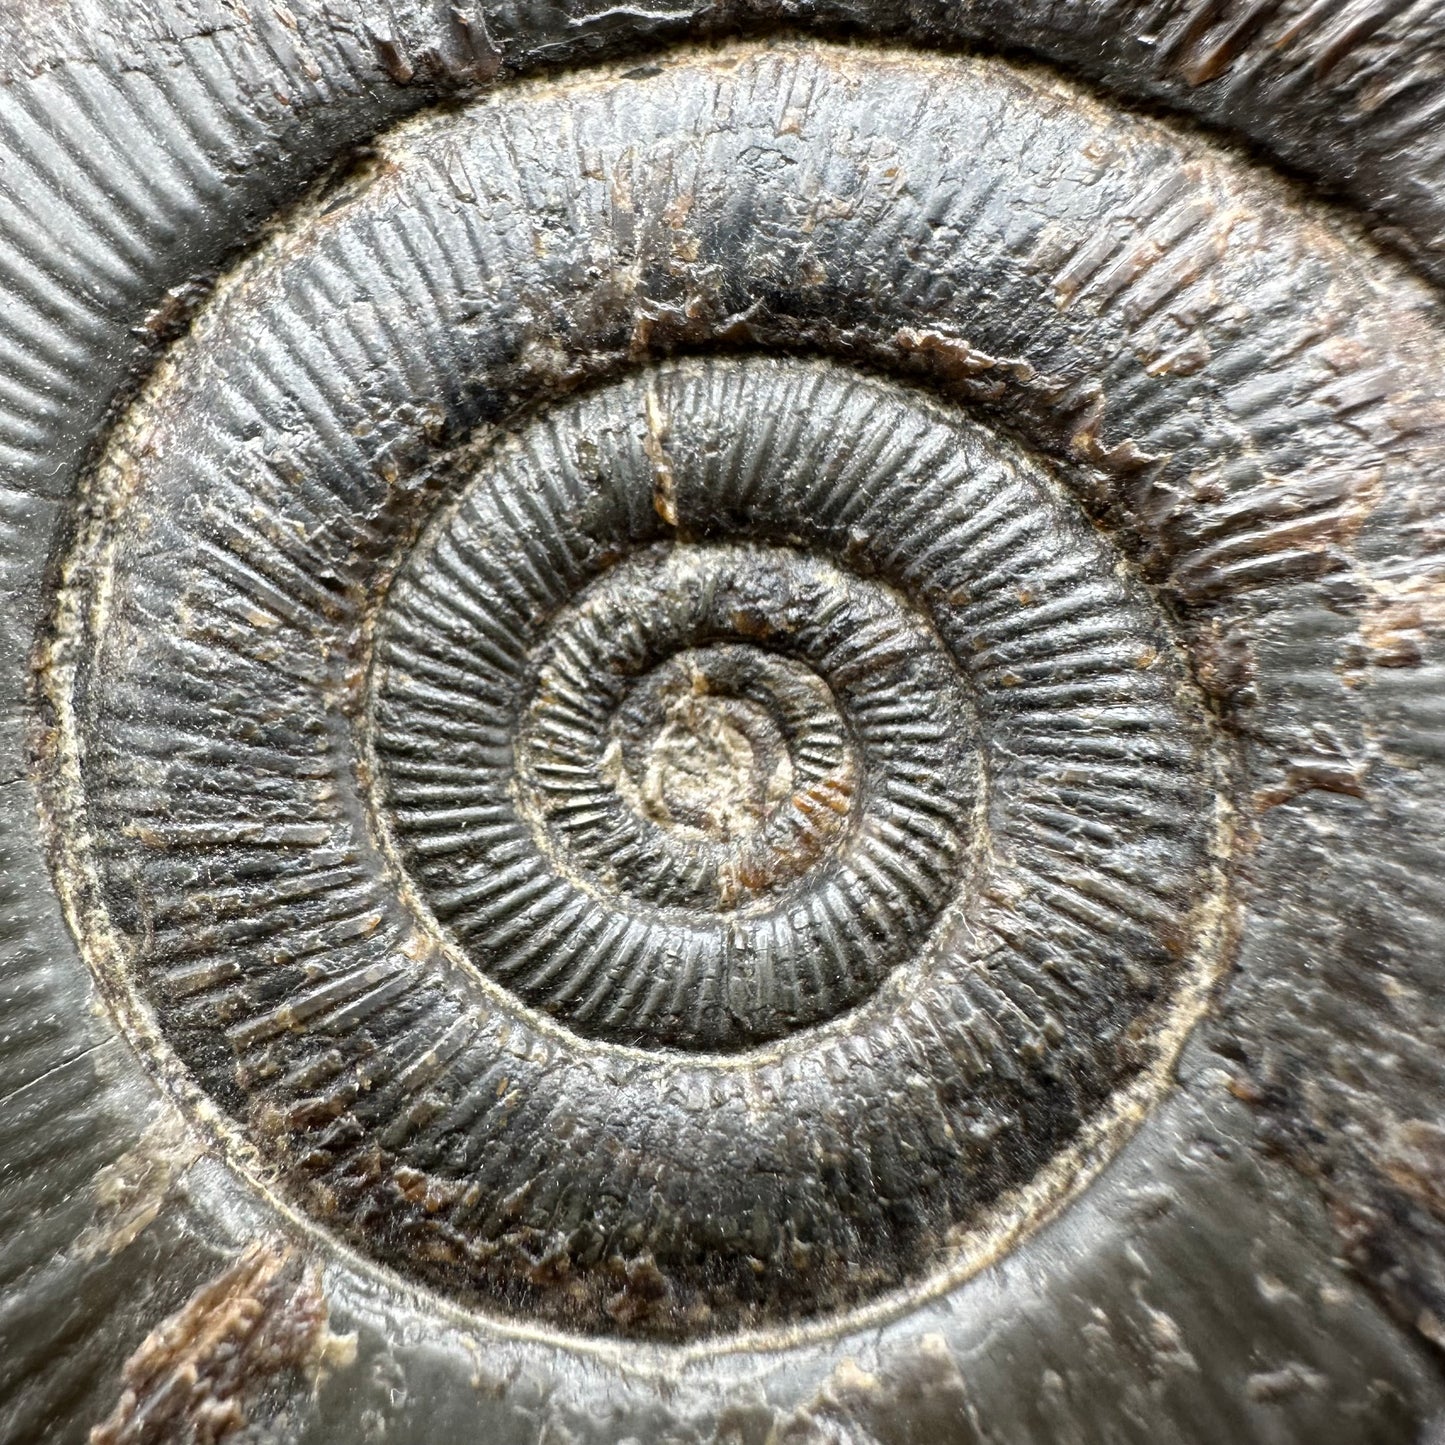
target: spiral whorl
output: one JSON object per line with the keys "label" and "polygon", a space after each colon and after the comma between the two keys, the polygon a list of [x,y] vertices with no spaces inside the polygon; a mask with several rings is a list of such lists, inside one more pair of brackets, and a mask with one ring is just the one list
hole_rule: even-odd
{"label": "spiral whorl", "polygon": [[[41,681],[57,778],[46,813],[69,916],[125,1032],[264,1205],[369,1280],[562,1352],[620,1349],[619,1337],[698,1352],[777,1348],[952,1306],[979,1268],[1070,1217],[1126,1145],[1194,1108],[1201,1020],[1248,986],[1240,907],[1286,930],[1294,901],[1269,849],[1304,844],[1270,816],[1305,792],[1362,802],[1365,742],[1317,722],[1314,699],[1367,690],[1332,650],[1435,455],[1425,389],[1441,354],[1417,283],[1397,275],[1390,311],[1358,249],[1237,157],[1016,65],[792,41],[739,44],[502,92],[405,123],[317,189],[225,280],[123,419],[87,489]],[[1196,1124],[1179,1168],[1213,1154]]]}
{"label": "spiral whorl", "polygon": [[[859,467],[855,457],[890,398],[852,380],[755,363],[711,372],[667,373],[600,394],[537,423],[487,464],[401,576],[382,623],[377,743],[401,847],[433,905],[483,969],[574,1026],[623,1041],[734,1049],[831,1016],[866,996],[891,970],[920,955],[965,872],[976,815],[978,733],[967,679],[927,615],[880,578],[843,570],[829,559],[840,541],[836,518],[852,513],[859,528],[915,492],[929,447],[941,455],[944,436]],[[804,431],[739,445],[738,423],[762,409],[792,406],[803,391],[814,405]],[[788,452],[812,462],[812,476],[788,466]]]}
{"label": "spiral whorl", "polygon": [[[1035,460],[907,388],[819,363],[740,359],[650,369],[557,406],[479,454],[459,492],[410,550],[376,619],[371,703],[358,720],[374,830],[403,873],[390,904],[387,866],[346,849],[355,829],[311,720],[325,716],[325,667],[263,644],[279,666],[236,666],[235,590],[321,647],[351,626],[343,591],[329,609],[274,590],[321,572],[285,535],[253,537],[244,570],[198,576],[127,562],[94,696],[124,727],[93,766],[98,816],[130,808],[139,738],[164,765],[141,852],[111,847],[112,871],[140,867],[153,918],[145,968],[199,1068],[217,1017],[241,1055],[241,1089],[293,1120],[344,1109],[359,1130],[325,1171],[339,1211],[374,1213],[386,1194],[347,1197],[351,1150],[384,1142],[392,1178],[434,1178],[448,1278],[470,1295],[481,1278],[548,1317],[671,1332],[809,1313],[910,1279],[944,1236],[1033,1174],[1123,1086],[1153,1068],[1194,968],[1184,918],[1210,893],[1215,825],[1208,730],[1157,609]],[[255,816],[244,919],[221,924],[218,895],[175,888],[216,845],[216,815]],[[199,795],[187,756],[211,680],[221,681],[252,765],[211,770]],[[619,1236],[659,1274],[655,1301],[615,1300],[607,1273]],[[337,1096],[336,1062],[359,1045],[370,1057],[366,1097]],[[688,1190],[661,1212],[651,1169],[688,1170]],[[141,643],[124,623],[144,596],[147,612],[178,619]],[[566,1258],[569,1289],[539,1287],[532,1256]],[[621,1137],[645,1171],[619,1179],[605,1137]],[[858,1169],[895,1183],[860,1195],[841,1182]],[[748,1210],[756,1224],[738,1241],[714,1223]],[[776,1194],[756,1184],[758,1150],[776,1161]],[[839,1185],[813,1174],[820,1150],[838,1155]],[[654,1126],[663,1097],[680,1101],[665,1141]],[[455,946],[482,978],[438,970]],[[601,1114],[604,1079],[635,1105]],[[559,1197],[617,1202],[559,1217]],[[184,671],[155,657],[154,644],[187,650]],[[502,1042],[519,1028],[537,1039],[520,1058]],[[522,1002],[553,1016],[569,1033],[541,1029]],[[587,1038],[642,1051],[614,1062]]]}

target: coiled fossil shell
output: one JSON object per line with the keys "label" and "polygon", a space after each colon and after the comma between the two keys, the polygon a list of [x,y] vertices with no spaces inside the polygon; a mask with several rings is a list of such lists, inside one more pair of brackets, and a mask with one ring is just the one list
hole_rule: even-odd
{"label": "coiled fossil shell", "polygon": [[1445,360],[1433,6],[1279,4],[569,9],[149,6],[140,17],[19,4],[0,43],[0,271],[7,784],[0,915],[0,1435],[14,1440],[1417,1441],[1445,1419],[1440,510]]}

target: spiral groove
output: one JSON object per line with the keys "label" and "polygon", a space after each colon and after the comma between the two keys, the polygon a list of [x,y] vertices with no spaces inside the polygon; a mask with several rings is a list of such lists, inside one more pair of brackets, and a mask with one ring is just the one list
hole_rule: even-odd
{"label": "spiral groove", "polygon": [[[485,469],[398,583],[382,626],[377,739],[402,847],[439,913],[487,969],[557,1016],[617,1039],[725,1049],[778,1036],[857,1002],[894,968],[918,956],[958,882],[975,813],[977,729],[965,679],[929,619],[884,585],[813,556],[807,544],[837,538],[800,533],[775,490],[781,458],[770,453],[697,465],[753,407],[789,404],[799,382],[835,426],[859,418],[841,440],[820,430],[793,440],[828,473],[867,428],[866,388],[749,365],[719,388],[707,375],[658,377],[651,390],[595,399],[527,433],[501,467]],[[867,509],[894,504],[915,482],[897,456]],[[841,502],[820,492],[812,484],[814,514],[830,516]],[[568,609],[571,591],[602,574]]]}
{"label": "spiral groove", "polygon": [[[951,1283],[1068,1202],[1170,1087],[1170,1068],[1224,961],[1233,852],[1232,754],[1218,711],[1242,689],[1186,613],[1334,568],[1363,475],[1332,460],[1361,422],[1319,401],[1303,422],[1256,382],[1262,351],[1310,357],[1327,343],[1277,298],[1359,281],[1334,243],[1273,228],[1269,196],[1143,120],[1116,144],[1110,120],[996,66],[869,68],[842,50],[762,47],[429,117],[390,140],[373,168],[318,196],[228,283],[135,415],[103,473],[76,583],[76,667],[69,689],[88,832],[75,834],[116,946],[115,977],[150,1009],[161,1043],[317,1226],[463,1305],[568,1331],[680,1341],[822,1321]],[[1244,289],[1271,329],[1249,329],[1221,299]],[[1037,214],[1043,195],[1070,197],[1064,222]]]}
{"label": "spiral groove", "polygon": [[[99,664],[113,743],[93,760],[97,815],[137,817],[135,757],[156,757],[150,819],[111,834],[111,878],[140,866],[151,908],[147,967],[195,1064],[218,1019],[239,1056],[239,1086],[293,1123],[327,1121],[338,1046],[365,1048],[369,1090],[346,1101],[357,1147],[396,1149],[392,1178],[446,1222],[447,1272],[567,1320],[595,1263],[611,1328],[671,1331],[769,1319],[782,1280],[787,1315],[860,1298],[911,1277],[942,1229],[981,1210],[1020,1163],[1030,1174],[1152,1059],[1151,1043],[1186,982],[1177,911],[1209,875],[1208,733],[1155,611],[1035,461],[906,388],[814,363],[739,359],[650,370],[557,407],[491,450],[406,558],[378,618],[369,722],[377,778],[369,806],[424,910],[411,924],[385,872],[345,846],[354,829],[323,730],[326,670],[228,623],[238,604],[325,637],[354,628],[343,592],[318,591],[319,562],[253,530],[245,564],[179,577],[138,557]],[[617,1177],[597,1154],[604,1098],[635,1096],[634,1120],[656,1117],[649,1094],[689,1098],[656,1160],[711,1154],[711,1181],[661,1213],[648,1176]],[[866,1196],[835,1192],[802,1161],[839,1147],[891,1185]],[[218,705],[237,721],[247,767],[188,764]],[[225,835],[248,856],[246,892],[196,890],[194,878]],[[504,1041],[527,1022],[516,1001],[550,1013],[569,1033],[539,1036],[531,1060]],[[643,1234],[642,1285],[609,1285],[617,1235]],[[516,1224],[497,1213],[488,1191],[514,1192],[522,1157],[538,1196]],[[735,1218],[744,1200],[760,1213],[740,1256],[708,1220]],[[539,1260],[561,1249],[577,1285],[555,1292],[538,1283]],[[727,1258],[764,1260],[765,1293],[738,1275],[709,1284]],[[779,1192],[758,1198],[757,1148],[778,1151]],[[732,1172],[718,1155],[720,1123],[751,1141]],[[179,606],[185,636],[125,624]],[[645,1051],[620,1072],[586,1038]],[[479,969],[475,983],[437,971],[453,947]],[[847,1263],[864,1249],[887,1264],[860,1280]],[[189,666],[157,665],[155,644],[184,648]],[[600,1191],[620,1201],[615,1215],[582,1206]],[[791,418],[786,431],[738,423],[769,414]],[[328,1127],[313,1160],[333,1159],[339,1140]],[[753,1098],[791,1101],[774,1124]],[[240,838],[220,818],[255,818]]]}
{"label": "spiral groove", "polygon": [[639,9],[595,0],[8,1],[0,50],[0,1439],[254,1439],[1000,1445],[1076,1440],[1404,1445],[1445,1420],[1445,868],[1444,229],[1445,10],[1434,0],[797,0],[672,0]]}

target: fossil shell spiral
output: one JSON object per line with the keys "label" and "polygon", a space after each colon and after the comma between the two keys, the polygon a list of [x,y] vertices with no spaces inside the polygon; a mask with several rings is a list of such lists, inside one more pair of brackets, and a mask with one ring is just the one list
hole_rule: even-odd
{"label": "fossil shell spiral", "polygon": [[[1445,34],[1419,6],[1362,4],[1353,27],[1312,7],[1100,3],[1061,23],[1030,4],[969,4],[948,19],[872,4],[794,15],[485,8],[313,7],[182,29],[137,70],[109,25],[87,71],[63,22],[25,2],[0,112],[18,117],[0,253],[17,305],[0,339],[0,436],[11,464],[0,545],[17,606],[0,976],[0,1410],[4,1438],[691,1441],[1410,1441],[1445,1415],[1445,1257],[1440,532],[1433,482],[1445,449],[1437,167],[1417,119],[1441,98],[1405,45]],[[63,212],[78,239],[49,257],[40,239]]]}

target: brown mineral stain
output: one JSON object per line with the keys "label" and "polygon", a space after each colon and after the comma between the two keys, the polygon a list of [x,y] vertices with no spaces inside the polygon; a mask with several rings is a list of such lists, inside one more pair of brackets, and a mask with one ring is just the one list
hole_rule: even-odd
{"label": "brown mineral stain", "polygon": [[1123,438],[1113,443],[1106,443],[1102,435],[1103,411],[1102,396],[1098,406],[1091,409],[1069,439],[1069,448],[1076,457],[1110,472],[1133,472],[1161,459],[1144,452],[1131,438]]}
{"label": "brown mineral stain", "polygon": [[1245,18],[1212,42],[1195,48],[1183,60],[1180,67],[1187,84],[1196,87],[1220,78],[1246,49],[1262,17],[1272,7],[1268,5],[1255,5],[1246,11]]}
{"label": "brown mineral stain", "polygon": [[609,1299],[606,1306],[608,1314],[621,1325],[627,1326],[664,1312],[667,1306],[669,1290],[666,1278],[658,1268],[651,1253],[645,1252],[630,1260],[615,1259],[611,1263],[613,1270],[621,1276],[619,1289]]}
{"label": "brown mineral stain", "polygon": [[1147,374],[1154,377],[1171,375],[1190,376],[1202,370],[1211,360],[1211,349],[1206,338],[1200,332],[1191,332],[1185,338],[1169,348],[1150,352],[1142,356]]}
{"label": "brown mineral stain", "polygon": [[793,798],[793,805],[801,813],[810,819],[818,816],[824,810],[840,815],[846,813],[855,790],[854,781],[849,777],[829,775],[807,788],[796,793]]}
{"label": "brown mineral stain", "polygon": [[646,399],[647,431],[643,445],[654,472],[654,509],[667,526],[676,528],[678,524],[675,474],[665,448],[668,423],[660,401],[650,391]]}
{"label": "brown mineral stain", "polygon": [[1427,643],[1432,635],[1445,631],[1445,578],[1425,575],[1412,578],[1402,584],[1375,583],[1376,598],[1361,618],[1360,631],[1370,665],[1386,668],[1413,667],[1422,664]]}
{"label": "brown mineral stain", "polygon": [[1252,699],[1256,670],[1255,658],[1247,636],[1238,628],[1227,626],[1216,617],[1193,640],[1191,649],[1196,679],[1207,695],[1229,708]]}
{"label": "brown mineral stain", "polygon": [[1324,730],[1316,728],[1312,737],[1315,750],[1290,758],[1280,783],[1256,792],[1253,802],[1255,811],[1261,813],[1311,791],[1323,791],[1361,799],[1365,797],[1366,763],[1348,755],[1344,747]]}
{"label": "brown mineral stain", "polygon": [[1441,1217],[1445,1217],[1445,1128],[1425,1120],[1411,1119],[1393,1125],[1388,1129],[1380,1160],[1384,1173],[1408,1195]]}
{"label": "brown mineral stain", "polygon": [[355,1337],[334,1337],[327,1328],[327,1308],[314,1272],[306,1269],[288,1247],[272,1241],[257,1243],[146,1337],[123,1367],[121,1396],[110,1416],[90,1431],[89,1445],[214,1445],[247,1425],[266,1388],[278,1374],[348,1364],[354,1359]]}
{"label": "brown mineral stain", "polygon": [[853,776],[830,774],[793,793],[790,800],[795,825],[788,839],[764,844],[761,849],[745,853],[720,871],[719,885],[721,897],[731,907],[749,894],[760,892],[801,874],[821,856],[836,835],[836,822],[847,814],[857,786]]}
{"label": "brown mineral stain", "polygon": [[1425,639],[1424,620],[1420,608],[1409,604],[1388,604],[1361,619],[1360,632],[1371,665],[1383,668],[1407,668],[1422,665]]}
{"label": "brown mineral stain", "polygon": [[[938,370],[953,378],[963,377],[972,378],[1001,366],[999,359],[974,348],[961,338],[933,330],[905,328],[895,333],[895,343],[904,353],[925,358]],[[1005,362],[1003,366],[1016,370],[1021,380],[1032,379],[1032,369],[1027,363]]]}

